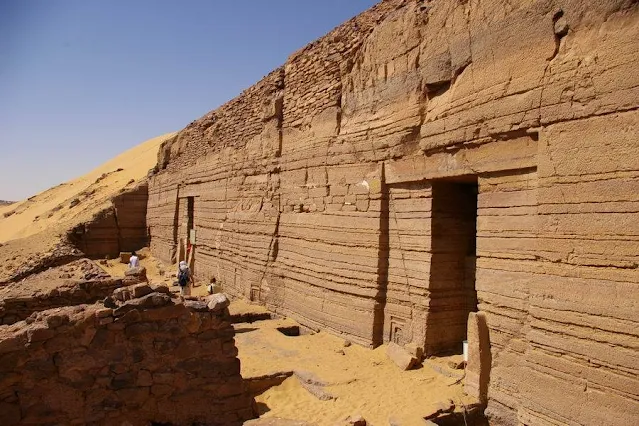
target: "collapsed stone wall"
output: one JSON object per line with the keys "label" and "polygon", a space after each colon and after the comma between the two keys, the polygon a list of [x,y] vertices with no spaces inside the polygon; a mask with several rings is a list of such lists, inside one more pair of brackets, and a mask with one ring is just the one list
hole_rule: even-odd
{"label": "collapsed stone wall", "polygon": [[[636,142],[638,114],[639,12],[636,2],[620,0],[606,2],[569,0],[436,2],[388,0],[381,3],[290,57],[285,65],[233,101],[190,125],[163,149],[172,155],[150,182],[149,216],[153,252],[167,260],[185,233],[183,203],[193,196],[196,232],[195,273],[203,281],[214,275],[229,292],[261,301],[311,327],[329,329],[362,344],[376,345],[384,341],[413,342],[432,352],[460,345],[465,328],[462,316],[476,302],[490,329],[492,364],[487,412],[495,424],[537,424],[574,422],[584,424],[629,424],[639,417],[638,372],[632,356],[639,346],[636,286],[639,281],[639,197],[639,146]],[[475,257],[448,268],[436,248],[438,187],[442,180],[462,181],[471,176],[477,184]],[[446,267],[455,275],[469,267],[476,295],[466,287],[467,279],[446,280]],[[228,118],[243,115],[250,133]]]}
{"label": "collapsed stone wall", "polygon": [[228,319],[228,300],[209,309],[207,303],[196,301],[177,303],[165,292],[152,292],[148,286],[142,285],[132,289],[129,293],[138,297],[127,301],[115,309],[97,305],[60,308],[39,313],[35,318],[0,328],[0,423],[4,425],[65,424],[129,425],[176,424],[238,425],[253,417],[253,402],[240,375],[240,365],[233,337],[234,331]]}
{"label": "collapsed stone wall", "polygon": [[148,196],[148,183],[144,182],[133,189],[127,190],[116,196],[111,201],[112,205],[108,208],[101,211],[89,222],[81,224],[69,232],[68,237],[71,242],[89,258],[102,258],[106,256],[115,257],[121,252],[129,252],[147,246],[149,240],[146,219]]}
{"label": "collapsed stone wall", "polygon": [[45,292],[38,292],[34,294],[11,295],[14,286],[20,287],[20,284],[14,284],[0,289],[0,324],[9,325],[26,319],[35,313],[59,307],[70,306],[93,303],[103,299],[113,293],[114,290],[122,286],[122,279],[100,279],[98,280],[76,281],[70,280],[57,287]]}

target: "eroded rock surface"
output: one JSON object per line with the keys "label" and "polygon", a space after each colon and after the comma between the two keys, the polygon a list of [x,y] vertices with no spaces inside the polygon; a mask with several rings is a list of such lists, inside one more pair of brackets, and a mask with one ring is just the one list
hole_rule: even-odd
{"label": "eroded rock surface", "polygon": [[387,341],[424,347],[426,354],[448,349],[459,350],[465,337],[469,312],[478,309],[486,314],[492,359],[487,412],[494,424],[634,424],[639,416],[639,372],[636,361],[639,324],[637,285],[639,281],[639,145],[637,139],[639,84],[639,14],[637,2],[629,0],[413,1],[386,0],[289,57],[286,63],[232,101],[190,124],[161,148],[157,173],[150,179],[148,216],[153,254],[168,262],[179,258],[192,227],[196,233],[193,271],[204,282],[215,276],[227,291],[259,301],[313,329],[328,329],[356,343],[375,346]]}

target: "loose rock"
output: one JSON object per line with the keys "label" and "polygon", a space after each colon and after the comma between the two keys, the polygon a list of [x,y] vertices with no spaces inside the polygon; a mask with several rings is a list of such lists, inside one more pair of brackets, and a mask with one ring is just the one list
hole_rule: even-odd
{"label": "loose rock", "polygon": [[404,370],[408,370],[416,366],[418,360],[413,355],[409,353],[402,347],[391,341],[388,346],[387,351],[387,355],[400,369]]}

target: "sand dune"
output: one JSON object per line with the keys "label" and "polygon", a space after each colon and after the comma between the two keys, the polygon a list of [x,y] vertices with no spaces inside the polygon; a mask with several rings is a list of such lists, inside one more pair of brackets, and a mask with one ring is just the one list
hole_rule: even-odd
{"label": "sand dune", "polygon": [[[135,186],[157,162],[157,151],[160,144],[175,134],[167,134],[146,141],[130,149],[90,172],[76,179],[53,187],[27,199],[8,205],[0,206],[0,242],[6,242],[14,239],[27,237],[38,233],[46,229],[57,228],[62,224],[76,224],[89,218],[102,208],[123,188]],[[73,226],[68,225],[63,227],[68,229]]]}
{"label": "sand dune", "polygon": [[146,141],[130,149],[83,176],[53,187],[29,198],[9,205],[0,205],[0,275],[0,283],[15,279],[19,271],[37,270],[40,264],[47,258],[54,260],[63,240],[62,236],[77,225],[90,220],[98,213],[111,205],[111,198],[127,188],[133,188],[146,178],[148,172],[157,163],[157,151],[162,143],[174,135],[173,133],[160,136]]}

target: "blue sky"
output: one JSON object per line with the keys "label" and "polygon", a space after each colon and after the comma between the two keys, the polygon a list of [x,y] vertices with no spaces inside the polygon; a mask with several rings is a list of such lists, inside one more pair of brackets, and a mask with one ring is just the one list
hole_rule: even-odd
{"label": "blue sky", "polygon": [[375,0],[88,0],[0,0],[0,199],[18,200],[87,172],[125,150],[149,138],[180,129],[193,120],[231,99],[285,61],[288,55],[374,4]]}

